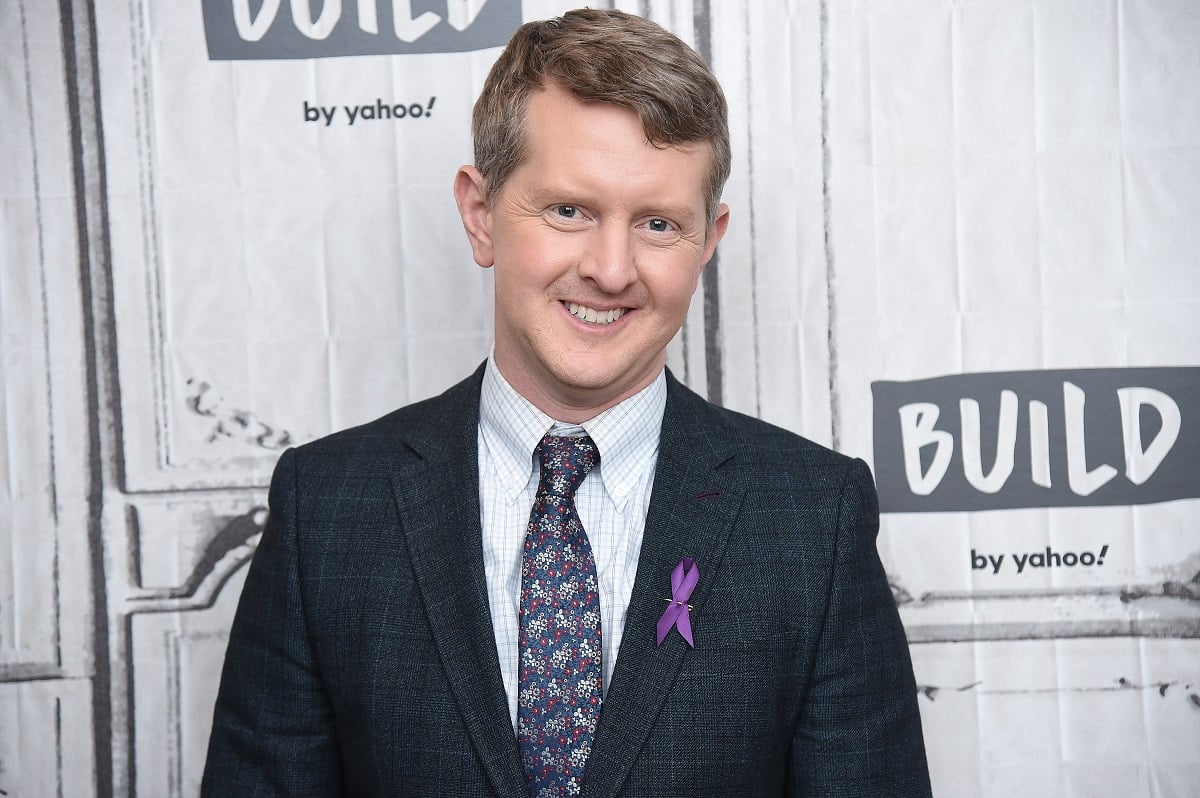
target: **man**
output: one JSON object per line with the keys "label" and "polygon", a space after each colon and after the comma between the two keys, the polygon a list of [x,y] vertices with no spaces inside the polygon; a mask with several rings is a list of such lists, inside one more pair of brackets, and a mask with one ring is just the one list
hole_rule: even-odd
{"label": "man", "polygon": [[665,373],[665,347],[681,326],[700,274],[726,230],[730,212],[719,200],[730,162],[725,101],[705,63],[683,43],[652,23],[614,11],[580,11],[520,28],[491,72],[474,112],[475,165],[460,169],[453,188],[476,262],[496,276],[494,354],[473,376],[440,396],[284,454],[271,484],[271,518],[252,564],[229,642],[203,788],[206,795],[683,796],[924,796],[929,788],[912,672],[903,631],[874,544],[878,515],[868,468],[782,430],[710,405]]}

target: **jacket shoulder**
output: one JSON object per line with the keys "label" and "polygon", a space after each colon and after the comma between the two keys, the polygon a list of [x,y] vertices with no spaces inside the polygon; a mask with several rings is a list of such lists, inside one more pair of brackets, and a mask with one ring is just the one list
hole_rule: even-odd
{"label": "jacket shoulder", "polygon": [[678,415],[688,424],[715,443],[722,441],[733,450],[743,463],[786,470],[797,467],[830,469],[843,473],[855,462],[856,458],[837,452],[797,433],[748,415],[713,404],[676,381],[672,376],[669,397],[676,405]]}

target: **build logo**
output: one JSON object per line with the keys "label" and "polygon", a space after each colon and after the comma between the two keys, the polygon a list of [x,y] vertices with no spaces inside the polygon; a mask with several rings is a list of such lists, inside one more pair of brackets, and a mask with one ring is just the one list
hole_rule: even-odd
{"label": "build logo", "polygon": [[929,512],[1035,507],[1133,505],[1200,497],[1200,367],[1179,367],[1012,372],[956,375],[911,382],[874,382],[874,463],[882,511]]}
{"label": "build logo", "polygon": [[521,22],[521,3],[517,0],[201,0],[210,60],[304,59],[361,55],[462,52],[504,45]]}

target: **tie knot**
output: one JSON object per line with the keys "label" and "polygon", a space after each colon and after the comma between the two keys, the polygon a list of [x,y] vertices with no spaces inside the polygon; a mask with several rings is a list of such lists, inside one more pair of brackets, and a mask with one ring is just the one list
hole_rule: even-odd
{"label": "tie knot", "polygon": [[539,494],[543,490],[549,494],[571,498],[590,470],[599,460],[597,448],[589,436],[570,437],[546,435],[538,445],[541,467]]}

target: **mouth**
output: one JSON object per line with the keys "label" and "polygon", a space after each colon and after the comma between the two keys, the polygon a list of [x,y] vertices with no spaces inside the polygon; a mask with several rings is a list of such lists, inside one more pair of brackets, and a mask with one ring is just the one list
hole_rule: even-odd
{"label": "mouth", "polygon": [[587,323],[602,326],[610,324],[621,318],[626,312],[626,308],[616,308],[609,310],[599,310],[576,303],[570,302],[563,302],[566,309],[575,317]]}

